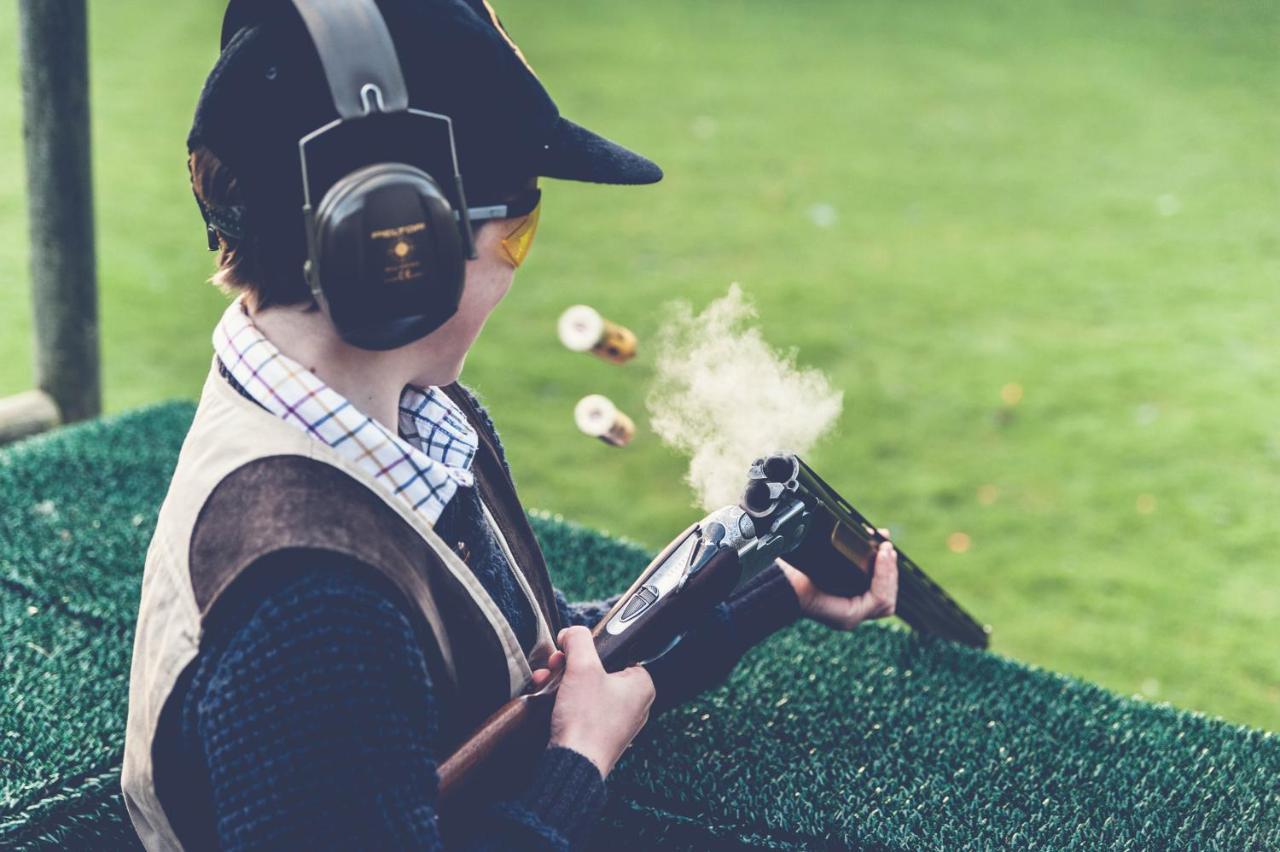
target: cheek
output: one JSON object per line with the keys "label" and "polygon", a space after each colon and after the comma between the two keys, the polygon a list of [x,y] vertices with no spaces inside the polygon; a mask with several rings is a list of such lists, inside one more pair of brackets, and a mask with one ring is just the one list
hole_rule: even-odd
{"label": "cheek", "polygon": [[467,261],[465,284],[457,311],[433,336],[439,344],[470,346],[489,316],[510,290],[515,271],[500,253],[497,236],[502,230],[487,225],[480,233],[477,242],[478,259]]}
{"label": "cheek", "polygon": [[481,314],[481,320],[498,305],[510,290],[515,272],[508,264],[486,263],[484,269],[478,269],[476,274],[468,277],[460,308],[466,310],[471,314]]}
{"label": "cheek", "polygon": [[470,276],[464,289],[457,312],[449,324],[458,326],[461,331],[478,332],[489,316],[510,290],[514,270],[508,270],[497,269],[487,270],[489,274]]}

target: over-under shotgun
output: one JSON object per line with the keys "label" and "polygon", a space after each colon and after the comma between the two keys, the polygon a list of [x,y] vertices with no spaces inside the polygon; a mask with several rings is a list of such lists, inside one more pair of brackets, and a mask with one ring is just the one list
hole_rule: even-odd
{"label": "over-under shotgun", "polygon": [[[727,597],[741,580],[782,556],[825,591],[842,596],[858,595],[869,588],[876,552],[883,538],[872,525],[795,454],[774,454],[753,462],[741,503],[718,509],[684,531],[653,560],[592,631],[604,668],[610,672],[654,660],[671,650],[710,608]],[[491,792],[527,775],[547,743],[551,710],[559,683],[558,676],[536,693],[518,696],[499,709],[439,767],[439,813],[448,814],[481,791]],[[986,647],[990,630],[973,619],[900,549],[897,614],[915,630],[979,648]]]}

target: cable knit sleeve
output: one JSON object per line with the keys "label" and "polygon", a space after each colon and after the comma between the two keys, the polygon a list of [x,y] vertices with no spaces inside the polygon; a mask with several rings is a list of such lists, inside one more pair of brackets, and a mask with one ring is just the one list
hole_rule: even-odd
{"label": "cable knit sleeve", "polygon": [[[210,778],[217,835],[223,849],[263,849],[444,848],[435,809],[437,790],[435,739],[439,711],[425,660],[411,623],[393,594],[357,570],[326,567],[270,593],[234,632],[205,670],[211,673],[190,698],[197,702],[198,732]],[[596,821],[605,801],[604,781],[590,760],[566,748],[546,750],[530,787],[520,797],[492,804],[483,823],[468,833],[467,849],[567,849]]]}
{"label": "cable knit sleeve", "polygon": [[560,614],[561,622],[566,626],[580,625],[590,628],[594,627],[615,604],[621,596],[621,593],[605,599],[581,602],[568,602],[566,597],[559,588],[553,589],[556,604]]}
{"label": "cable knit sleeve", "polygon": [[[651,715],[680,704],[723,681],[744,653],[773,633],[797,620],[800,614],[799,602],[790,583],[776,562],[747,581],[724,602],[711,609],[704,618],[688,632],[680,643],[662,658],[646,666],[655,683],[656,696]],[[579,624],[593,628],[622,595],[604,600],[572,603],[557,589],[554,594],[563,622],[567,625]]]}

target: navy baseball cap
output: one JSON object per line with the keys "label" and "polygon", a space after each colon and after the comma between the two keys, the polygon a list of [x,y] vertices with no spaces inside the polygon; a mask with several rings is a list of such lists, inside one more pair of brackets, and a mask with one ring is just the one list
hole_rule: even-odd
{"label": "navy baseball cap", "polygon": [[[457,155],[470,206],[497,202],[535,176],[609,184],[650,184],[662,179],[662,170],[652,161],[561,116],[549,94],[487,0],[375,0],[390,33],[403,71],[411,107],[447,115],[452,119]],[[298,139],[338,117],[317,52],[291,0],[231,0],[224,20],[221,53],[199,97],[187,149],[207,148],[236,175],[247,215],[264,240],[292,254],[305,254],[305,236],[301,221],[302,192]],[[446,163],[416,163],[441,178],[452,173]]]}

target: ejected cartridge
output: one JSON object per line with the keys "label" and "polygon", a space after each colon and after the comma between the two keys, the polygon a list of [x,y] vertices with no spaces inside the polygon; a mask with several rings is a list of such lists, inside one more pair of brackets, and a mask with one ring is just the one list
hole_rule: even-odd
{"label": "ejected cartridge", "polygon": [[635,334],[630,330],[605,318],[594,309],[586,305],[575,305],[564,311],[558,322],[558,332],[561,342],[569,349],[575,351],[588,351],[605,360],[620,364],[632,359],[636,355],[637,342]]}
{"label": "ejected cartridge", "polygon": [[575,407],[574,415],[578,429],[588,436],[595,437],[612,446],[622,447],[630,443],[635,433],[634,423],[628,415],[618,409],[606,396],[594,394],[582,398]]}

